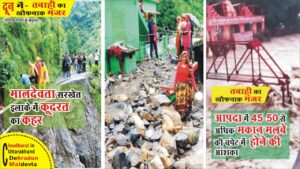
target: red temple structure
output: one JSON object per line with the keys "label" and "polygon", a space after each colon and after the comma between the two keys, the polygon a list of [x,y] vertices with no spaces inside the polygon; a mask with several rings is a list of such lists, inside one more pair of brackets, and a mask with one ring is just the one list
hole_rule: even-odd
{"label": "red temple structure", "polygon": [[272,85],[279,86],[279,92],[282,97],[282,102],[284,106],[286,102],[291,102],[289,89],[290,79],[288,75],[283,72],[283,71],[260,41],[260,40],[253,38],[256,34],[265,32],[265,17],[262,15],[256,15],[254,11],[259,6],[253,5],[248,6],[242,3],[232,4],[230,0],[221,0],[221,2],[214,4],[207,4],[207,57],[211,51],[212,59],[208,59],[207,79],[218,80],[252,83],[254,85]]}
{"label": "red temple structure", "polygon": [[239,3],[237,4],[233,4],[228,0],[222,0],[222,2],[214,4],[207,5],[207,30],[209,35],[208,40],[212,42],[219,41],[239,41],[252,40],[254,35],[260,32],[265,32],[265,17],[261,15],[255,15],[250,9],[254,9],[258,6],[255,5],[247,6],[244,4]]}

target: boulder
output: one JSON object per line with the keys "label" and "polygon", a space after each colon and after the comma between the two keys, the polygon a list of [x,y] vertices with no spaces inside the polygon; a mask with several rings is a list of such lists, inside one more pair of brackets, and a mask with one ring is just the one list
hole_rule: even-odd
{"label": "boulder", "polygon": [[156,88],[149,88],[148,93],[150,95],[154,95],[156,90],[154,89]]}
{"label": "boulder", "polygon": [[129,153],[127,157],[128,162],[130,167],[138,167],[141,163],[139,156],[135,153]]}
{"label": "boulder", "polygon": [[153,141],[157,141],[161,138],[162,134],[162,131],[161,130],[158,130],[154,131],[154,132],[151,137],[150,140]]}
{"label": "boulder", "polygon": [[176,142],[177,147],[180,148],[184,148],[184,150],[189,143],[188,136],[188,135],[182,132],[177,133],[174,137]]}
{"label": "boulder", "polygon": [[139,92],[139,96],[142,98],[146,98],[147,96],[147,95],[146,91],[142,90]]}
{"label": "boulder", "polygon": [[197,143],[199,139],[200,134],[200,130],[199,128],[195,128],[191,127],[189,128],[185,128],[178,133],[183,133],[187,135],[189,143],[189,144],[193,145],[197,144]]}
{"label": "boulder", "polygon": [[129,138],[126,136],[122,134],[118,134],[116,137],[116,142],[117,140],[118,145],[123,146],[129,146],[130,144]]}
{"label": "boulder", "polygon": [[161,146],[164,147],[168,150],[168,152],[170,155],[175,153],[176,151],[176,142],[174,138],[170,135],[168,131],[164,131],[164,132],[161,138],[160,143]]}
{"label": "boulder", "polygon": [[114,168],[122,169],[123,167],[127,167],[127,163],[128,163],[126,156],[126,154],[124,152],[118,151],[114,154],[112,162],[113,169]]}
{"label": "boulder", "polygon": [[114,136],[109,136],[105,143],[105,146],[109,146],[111,144],[115,144],[116,142],[116,140]]}
{"label": "boulder", "polygon": [[[183,125],[181,119],[180,115],[177,111],[176,112],[172,106],[166,107],[168,106],[163,106],[165,107],[161,107],[158,111],[160,111],[163,116],[163,126],[165,122],[166,123],[165,126],[167,130],[167,131],[171,132],[175,132],[176,133],[181,129]],[[171,119],[173,126],[169,124],[171,124],[169,120]],[[168,116],[169,118],[165,117]]]}
{"label": "boulder", "polygon": [[129,133],[130,137],[130,141],[134,144],[139,140],[142,134],[142,133],[135,129],[131,130]]}
{"label": "boulder", "polygon": [[195,120],[199,120],[203,118],[203,113],[199,112],[195,112],[197,113],[192,114],[192,119]]}
{"label": "boulder", "polygon": [[140,117],[136,114],[133,114],[131,117],[133,120],[135,127],[139,129],[145,129],[144,123]]}
{"label": "boulder", "polygon": [[152,128],[151,128],[147,130],[145,134],[145,138],[146,140],[150,140],[152,136],[155,132],[156,131]]}
{"label": "boulder", "polygon": [[178,112],[174,110],[167,108],[161,108],[163,109],[159,109],[159,110],[163,116],[163,124],[162,129],[165,131],[176,133],[181,129],[183,125],[181,119],[181,118]]}
{"label": "boulder", "polygon": [[156,146],[153,151],[155,155],[159,156],[164,166],[164,168],[169,169],[171,169],[174,162],[174,159],[171,158],[169,154],[167,149],[164,147],[160,146]]}
{"label": "boulder", "polygon": [[142,111],[140,114],[141,118],[144,120],[150,121],[151,122],[155,121],[155,118],[149,113],[145,111]]}
{"label": "boulder", "polygon": [[165,95],[163,94],[158,94],[154,96],[153,97],[152,99],[156,106],[167,105],[171,103],[170,99]]}
{"label": "boulder", "polygon": [[165,169],[161,160],[159,156],[155,156],[150,162],[149,165],[151,169]]}
{"label": "boulder", "polygon": [[121,102],[125,102],[129,99],[127,95],[125,94],[117,94],[112,97],[114,101]]}
{"label": "boulder", "polygon": [[114,132],[118,133],[123,131],[125,127],[126,126],[122,123],[120,124],[119,124],[116,126],[115,126],[113,130],[114,130]]}
{"label": "boulder", "polygon": [[163,115],[163,121],[162,130],[165,131],[174,132],[175,128],[175,126],[172,120],[169,116],[165,115]]}
{"label": "boulder", "polygon": [[113,121],[117,123],[119,123],[121,121],[126,121],[128,117],[128,115],[132,114],[132,109],[130,105],[127,105],[123,103],[114,103],[112,104],[107,106],[106,109],[108,110],[110,110],[105,112],[105,124],[107,125],[111,123]]}

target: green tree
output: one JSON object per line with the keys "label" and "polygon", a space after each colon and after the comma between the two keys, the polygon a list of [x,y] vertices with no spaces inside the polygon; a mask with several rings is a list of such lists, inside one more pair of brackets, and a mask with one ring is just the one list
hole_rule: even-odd
{"label": "green tree", "polygon": [[176,18],[182,14],[183,13],[190,13],[192,14],[199,19],[199,21],[203,23],[203,0],[161,0],[157,7],[157,11],[161,13],[161,14],[157,16],[157,22],[158,30],[159,32],[163,32],[166,30],[176,31]]}
{"label": "green tree", "polygon": [[157,7],[158,12],[162,13],[161,14],[157,16],[158,23],[157,21],[158,30],[159,32],[163,32],[165,30],[176,30],[176,18],[178,15],[178,11],[175,5],[176,5],[174,1],[172,0],[162,0]]}
{"label": "green tree", "polygon": [[75,53],[79,52],[80,48],[80,41],[79,34],[77,28],[73,28],[72,30],[68,31],[67,42],[70,55],[71,54],[77,54]]}
{"label": "green tree", "polygon": [[100,47],[101,22],[101,2],[99,1],[76,1],[75,4],[72,9],[70,16],[67,18],[62,20],[63,25],[66,31],[69,31],[76,27],[81,30],[79,32],[80,42],[80,51],[82,51],[86,52],[90,50],[93,50],[97,48],[99,49]]}

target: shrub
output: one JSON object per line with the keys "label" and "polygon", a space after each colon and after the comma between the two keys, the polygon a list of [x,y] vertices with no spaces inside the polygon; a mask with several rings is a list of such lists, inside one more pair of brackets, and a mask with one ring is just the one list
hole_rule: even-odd
{"label": "shrub", "polygon": [[13,77],[20,77],[17,75],[18,69],[18,68],[16,64],[14,64],[16,63],[10,60],[3,59],[1,60],[0,61],[0,87],[3,86],[4,86],[9,83],[10,83],[11,80],[13,80]]}
{"label": "shrub", "polygon": [[100,72],[99,70],[100,70],[99,66],[98,66],[94,64],[93,66],[92,64],[92,72],[95,76],[99,76]]}

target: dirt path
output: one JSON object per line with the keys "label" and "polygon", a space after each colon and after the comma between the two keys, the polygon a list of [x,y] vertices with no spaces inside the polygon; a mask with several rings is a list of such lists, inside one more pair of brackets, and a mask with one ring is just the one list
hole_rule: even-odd
{"label": "dirt path", "polygon": [[79,74],[74,71],[75,72],[71,72],[71,77],[65,78],[67,77],[62,77],[62,76],[57,79],[56,84],[67,84],[72,82],[73,81],[81,81],[81,80],[86,78],[90,76],[91,76],[91,72],[87,72],[81,73]]}

